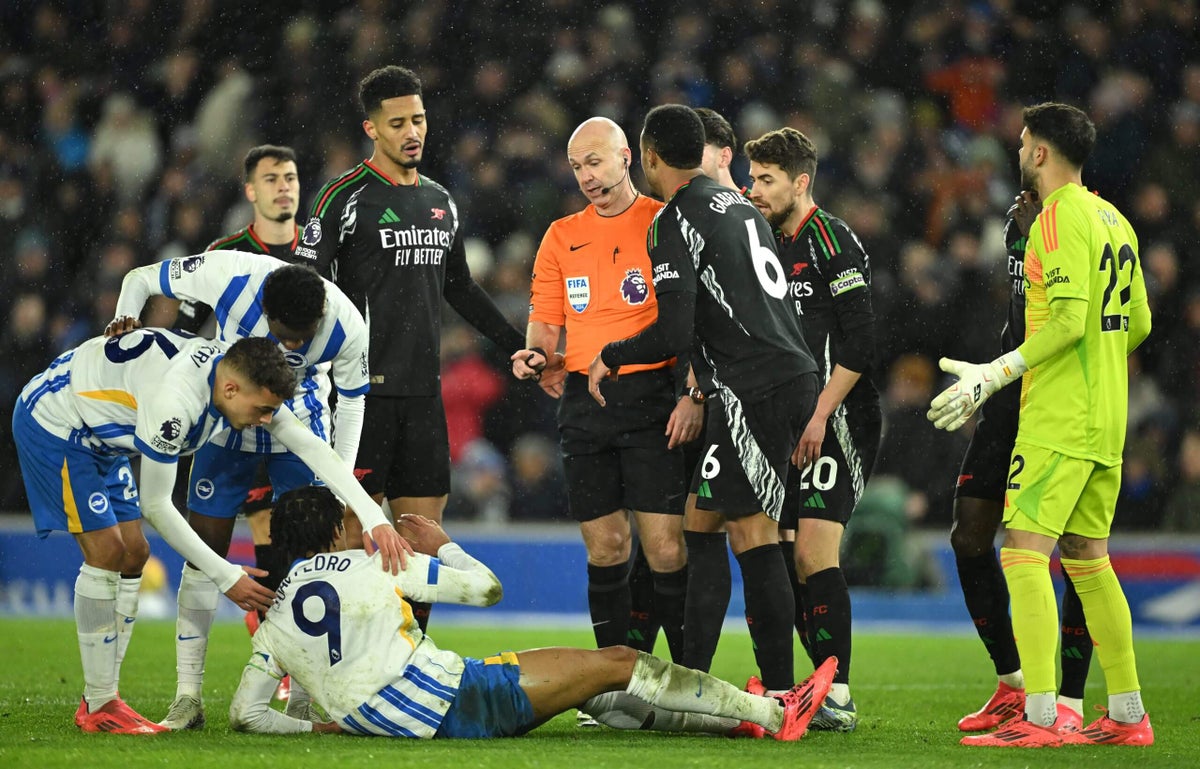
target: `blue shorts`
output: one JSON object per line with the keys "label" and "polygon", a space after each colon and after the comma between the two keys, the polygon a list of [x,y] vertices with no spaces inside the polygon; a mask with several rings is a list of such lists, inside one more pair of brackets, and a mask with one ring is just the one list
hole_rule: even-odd
{"label": "blue shorts", "polygon": [[21,471],[38,536],[44,538],[54,531],[66,531],[73,534],[104,529],[141,518],[137,485],[127,456],[115,454],[111,455],[99,454],[86,446],[56,437],[40,425],[19,400],[13,415],[13,437],[17,448]]}
{"label": "blue shorts", "polygon": [[[273,492],[272,502],[285,492],[310,485],[323,485],[309,468],[296,455],[289,452],[262,454],[231,449],[207,442],[194,455],[189,480],[188,509],[206,516],[221,518],[235,518],[241,509],[249,491],[256,487],[256,472],[261,464],[265,463]],[[270,506],[263,500],[262,508]]]}
{"label": "blue shorts", "polygon": [[485,659],[464,658],[465,666],[459,689],[436,734],[436,738],[483,738],[516,736],[526,732],[536,724],[531,702],[519,684],[520,668],[516,653],[505,652]]}

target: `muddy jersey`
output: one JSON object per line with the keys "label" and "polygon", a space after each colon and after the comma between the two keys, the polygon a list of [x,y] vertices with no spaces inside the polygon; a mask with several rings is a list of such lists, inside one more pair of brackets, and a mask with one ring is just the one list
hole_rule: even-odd
{"label": "muddy jersey", "polygon": [[647,237],[655,290],[660,298],[673,291],[689,291],[696,295],[692,365],[703,389],[711,395],[728,389],[739,400],[755,399],[791,379],[818,369],[804,340],[797,317],[789,304],[787,279],[777,253],[773,234],[765,219],[744,196],[700,175],[680,187],[657,215]]}
{"label": "muddy jersey", "polygon": [[326,184],[317,195],[296,252],[345,291],[366,320],[370,329],[371,395],[432,396],[440,391],[440,347],[442,298],[504,350],[514,351],[524,346],[523,335],[511,327],[485,293],[473,282],[466,260],[457,206],[445,187],[422,175],[414,185],[402,185],[393,181],[367,160]]}

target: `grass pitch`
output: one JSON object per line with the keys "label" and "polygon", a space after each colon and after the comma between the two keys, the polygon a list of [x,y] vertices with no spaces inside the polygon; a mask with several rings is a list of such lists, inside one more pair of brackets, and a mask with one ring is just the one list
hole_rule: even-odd
{"label": "grass pitch", "polygon": [[[0,619],[0,767],[93,768],[163,766],[198,769],[329,767],[435,767],[452,769],[693,767],[794,766],[810,769],[864,767],[929,769],[975,767],[1194,767],[1200,765],[1200,641],[1147,639],[1136,642],[1141,679],[1157,740],[1152,748],[1074,747],[1056,752],[960,748],[956,719],[981,705],[995,686],[990,664],[975,637],[860,633],[855,640],[853,692],[861,716],[858,731],[848,735],[811,732],[798,744],[576,728],[573,712],[558,718],[523,738],[500,740],[418,742],[338,735],[262,736],[236,734],[228,728],[227,707],[250,648],[242,625],[222,622],[215,627],[209,652],[205,696],[208,724],[203,731],[140,737],[81,734],[71,720],[83,689],[73,623],[61,620]],[[174,623],[141,621],[123,669],[121,688],[126,701],[149,718],[162,718],[174,694]],[[550,645],[591,645],[589,631],[438,627],[435,614],[433,634],[440,646],[471,656]],[[712,673],[739,684],[754,671],[748,636],[743,633],[723,636]],[[1105,702],[1102,675],[1094,659],[1086,706]],[[800,658],[796,671],[806,673],[810,663]]]}

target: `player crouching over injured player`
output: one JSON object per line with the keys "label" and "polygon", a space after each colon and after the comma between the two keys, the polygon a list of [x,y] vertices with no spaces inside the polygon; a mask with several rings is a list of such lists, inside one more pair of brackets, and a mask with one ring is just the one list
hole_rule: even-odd
{"label": "player crouching over injured player", "polygon": [[[357,735],[421,738],[482,738],[521,735],[570,708],[581,708],[605,724],[618,728],[703,732],[793,740],[802,737],[830,687],[837,663],[832,657],[807,680],[779,697],[759,697],[704,673],[621,646],[590,650],[558,646],[474,660],[440,648],[415,623],[408,600],[490,606],[500,601],[503,588],[493,572],[450,540],[439,524],[420,516],[402,515],[396,524],[417,552],[397,576],[384,572],[365,551],[343,551],[343,506],[327,488],[309,487],[288,492],[278,499],[272,521],[272,541],[295,562],[253,640],[253,651],[230,707],[231,726],[236,730],[259,733],[346,732]],[[296,719],[268,707],[279,679],[289,672],[333,719],[326,723]]]}

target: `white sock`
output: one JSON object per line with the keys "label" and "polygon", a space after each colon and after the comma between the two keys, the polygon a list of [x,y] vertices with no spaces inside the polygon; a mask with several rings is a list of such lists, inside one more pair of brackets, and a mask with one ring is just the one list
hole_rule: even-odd
{"label": "white sock", "polygon": [[749,694],[726,682],[702,672],[670,663],[643,652],[639,652],[626,692],[649,703],[671,711],[696,713],[756,723],[773,732],[777,732],[783,725],[783,711],[778,700]]}
{"label": "white sock", "polygon": [[998,676],[1000,682],[1017,689],[1024,689],[1024,680],[1022,671],[1019,667],[1016,671]]}
{"label": "white sock", "polygon": [[848,704],[851,699],[849,685],[845,684],[833,683],[827,696],[840,706],[844,706]]}
{"label": "white sock", "polygon": [[119,682],[121,664],[126,655],[137,617],[139,597],[142,574],[132,577],[120,576],[116,601],[117,627],[118,637],[116,643],[117,647],[116,670],[117,681]]}
{"label": "white sock", "polygon": [[202,691],[206,651],[210,632],[220,597],[220,592],[214,582],[201,572],[184,563],[178,597],[177,634],[176,641],[177,667],[177,696],[189,696],[202,699]]}
{"label": "white sock", "polygon": [[1073,698],[1060,695],[1057,699],[1057,703],[1068,707],[1071,709],[1082,718],[1083,710],[1083,702],[1082,698]]}
{"label": "white sock", "polygon": [[616,729],[711,733],[724,735],[739,725],[740,721],[730,718],[694,713],[683,713],[663,709],[625,692],[609,692],[587,700],[583,709],[605,726]]}
{"label": "white sock", "polygon": [[1054,692],[1027,694],[1025,704],[1025,715],[1027,720],[1035,724],[1047,727],[1053,725],[1057,718],[1057,711]]}
{"label": "white sock", "polygon": [[119,576],[118,572],[91,566],[85,563],[81,567],[75,583],[74,608],[84,681],[84,697],[88,704],[89,712],[94,712],[108,702],[116,698],[117,642],[118,635],[116,610]]}
{"label": "white sock", "polygon": [[1141,699],[1140,690],[1117,694],[1109,694],[1108,699],[1108,716],[1113,720],[1123,723],[1139,723],[1146,713]]}

